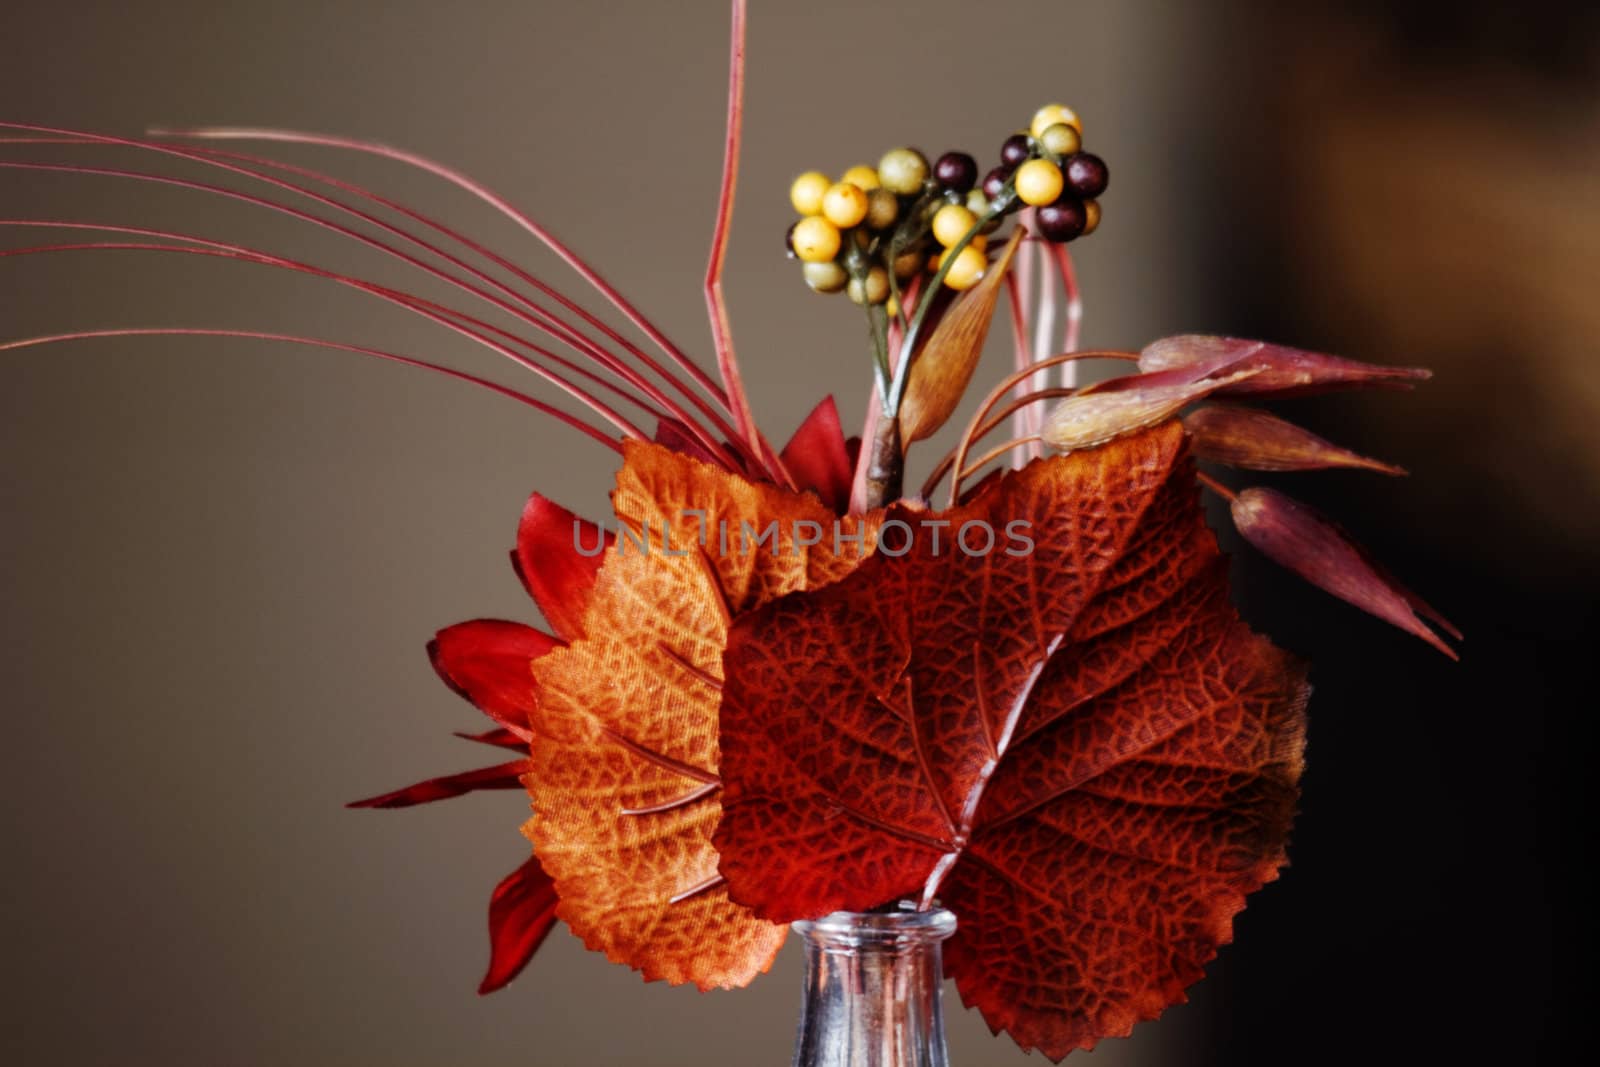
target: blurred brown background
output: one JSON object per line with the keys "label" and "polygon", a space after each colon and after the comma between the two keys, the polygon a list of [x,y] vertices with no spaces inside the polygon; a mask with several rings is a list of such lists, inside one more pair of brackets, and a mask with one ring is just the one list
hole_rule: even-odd
{"label": "blurred brown background", "polygon": [[[728,286],[744,368],[764,427],[781,437],[826,390],[859,420],[868,370],[855,310],[808,294],[781,253],[788,177],[813,166],[836,172],[898,143],[968,148],[985,161],[1040,102],[1072,102],[1114,173],[1102,232],[1075,247],[1086,297],[1086,344],[1127,347],[1182,329],[1235,333],[1437,369],[1418,394],[1326,398],[1296,406],[1307,425],[1414,471],[1404,483],[1345,474],[1288,480],[1292,493],[1333,512],[1469,633],[1460,667],[1246,556],[1238,568],[1249,618],[1316,663],[1311,764],[1291,872],[1257,897],[1193,1002],[1094,1055],[1096,1064],[1555,1062],[1587,983],[1587,766],[1600,525],[1598,28],[1590,4],[1311,4],[1292,16],[1267,3],[757,3],[752,14],[746,145]],[[611,456],[487,393],[334,354],[193,339],[105,342],[0,354],[0,684],[6,694],[1,1060],[19,1064],[682,1064],[787,1062],[799,989],[793,948],[749,991],[708,996],[641,983],[558,932],[510,990],[479,1000],[487,891],[522,855],[520,797],[491,793],[404,813],[345,812],[343,801],[471,763],[481,755],[447,735],[478,723],[432,676],[421,647],[437,627],[472,616],[531,617],[504,557],[529,489],[603,515]],[[131,134],[157,122],[269,124],[350,133],[414,147],[476,175],[552,225],[691,351],[708,350],[699,287],[719,165],[725,62],[724,3],[108,3],[12,3],[0,18],[0,117]],[[492,357],[358,294],[245,266],[121,254],[0,260],[0,336],[115,325],[242,326],[326,335],[500,372]],[[400,282],[406,274],[305,227],[192,193],[0,170],[0,216],[83,219],[191,229]],[[409,171],[348,156],[284,152],[411,200],[566,285],[558,265],[487,212]],[[1024,1062],[951,1000],[953,1058],[963,1064]],[[68,157],[148,164],[127,154],[72,148]]]}

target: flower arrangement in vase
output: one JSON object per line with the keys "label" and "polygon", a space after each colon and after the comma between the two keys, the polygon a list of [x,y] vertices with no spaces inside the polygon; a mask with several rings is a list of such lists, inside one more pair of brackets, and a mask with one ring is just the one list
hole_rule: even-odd
{"label": "flower arrangement in vase", "polygon": [[[793,922],[815,923],[832,913],[950,910],[959,925],[945,946],[947,971],[992,1027],[1055,1059],[1156,1016],[1200,976],[1248,895],[1278,873],[1297,794],[1307,690],[1304,665],[1249,630],[1229,605],[1225,563],[1203,518],[1201,487],[1225,497],[1241,535],[1274,561],[1448,652],[1426,620],[1447,625],[1332,524],[1273,490],[1235,490],[1195,467],[1196,459],[1256,470],[1395,469],[1340,448],[1241,400],[1417,381],[1425,371],[1368,365],[1284,346],[1216,337],[1166,337],[1135,351],[1079,351],[1077,289],[1066,245],[1099,229],[1110,167],[1086,149],[1083,120],[1059,103],[1042,107],[986,174],[972,155],[895,149],[834,179],[808,170],[789,191],[799,217],[785,241],[808,285],[863,308],[873,385],[860,435],[847,434],[829,397],[781,447],[762,433],[743,388],[720,284],[740,148],[743,4],[736,3],[726,162],[706,284],[717,374],[708,373],[545,228],[464,174],[401,150],[346,138],[264,130],[189,130],[136,139],[9,124],[17,139],[125,147],[212,169],[257,191],[107,166],[94,173],[212,192],[312,223],[393,256],[516,323],[245,246],[178,231],[40,219],[61,240],[4,253],[140,251],[211,257],[319,276],[409,311],[510,359],[582,404],[581,413],[477,376],[371,346],[247,330],[170,330],[317,344],[428,369],[507,395],[619,454],[612,523],[592,523],[535,493],[517,530],[513,566],[549,628],[482,619],[442,629],[429,649],[440,676],[494,721],[478,740],[510,757],[360,803],[394,808],[484,789],[526,788],[532,850],[491,894],[489,991],[510,982],[559,920],[593,948],[651,978],[708,988],[744,985],[767,969]],[[367,153],[419,168],[478,197],[551,248],[638,330],[628,335],[510,260],[367,188],[231,147],[252,138]],[[908,493],[907,455],[955,418],[996,315],[1011,320],[1016,372],[985,389],[956,446]],[[1122,362],[1131,373],[1086,385],[1072,371],[1088,361]],[[102,330],[0,343],[3,349],[146,330]],[[85,165],[7,161],[6,166],[84,172]]]}

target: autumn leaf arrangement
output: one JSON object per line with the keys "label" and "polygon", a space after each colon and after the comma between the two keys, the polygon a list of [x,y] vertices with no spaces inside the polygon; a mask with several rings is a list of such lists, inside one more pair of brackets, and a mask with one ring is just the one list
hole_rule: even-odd
{"label": "autumn leaf arrangement", "polygon": [[[466,739],[504,750],[504,759],[357,803],[393,809],[490,789],[526,790],[531,853],[493,890],[489,910],[492,953],[483,993],[510,983],[559,920],[591,947],[655,980],[736,988],[768,969],[793,920],[897,906],[950,908],[960,925],[946,948],[946,971],[993,1028],[1054,1059],[1157,1016],[1200,977],[1250,893],[1277,877],[1299,791],[1308,689],[1305,665],[1250,630],[1230,607],[1226,562],[1203,518],[1202,490],[1222,495],[1245,542],[1311,582],[1453,655],[1439,632],[1460,635],[1328,520],[1272,489],[1233,490],[1195,466],[1198,460],[1247,470],[1398,469],[1342,449],[1248,402],[1338,389],[1407,388],[1429,374],[1231,337],[1176,336],[1130,351],[1079,351],[1080,304],[1067,244],[1098,228],[1109,167],[1083,148],[1083,122],[1064,105],[1044,106],[984,175],[971,155],[896,149],[835,179],[809,170],[789,190],[798,217],[785,242],[812,290],[843,293],[865,311],[875,378],[860,436],[847,436],[828,396],[780,449],[758,428],[743,388],[720,284],[739,156],[745,4],[735,1],[726,157],[705,288],[718,373],[707,373],[572,250],[501,196],[447,166],[386,145],[296,131],[208,128],[124,137],[4,122],[5,142],[36,154],[0,159],[0,168],[167,185],[241,202],[340,235],[451,286],[462,303],[443,303],[359,276],[196,233],[80,220],[8,219],[1,226],[50,236],[0,256],[113,251],[205,257],[313,275],[403,309],[514,362],[578,404],[564,404],[438,363],[354,343],[245,329],[199,327],[98,329],[0,343],[0,351],[90,338],[158,334],[260,339],[352,352],[441,374],[519,401],[619,455],[610,525],[587,521],[535,492],[522,514],[511,563],[548,628],[485,618],[443,628],[427,648],[440,677],[493,721]],[[310,168],[230,147],[254,140],[377,156],[431,174],[549,247],[629,325],[626,332],[498,251],[378,192]],[[905,459],[957,414],[996,315],[1009,319],[1016,371],[986,389],[954,446],[909,493]],[[107,149],[160,163],[149,170],[83,161],[73,154]],[[1082,386],[1076,370],[1088,361],[1121,361],[1123,374]]]}

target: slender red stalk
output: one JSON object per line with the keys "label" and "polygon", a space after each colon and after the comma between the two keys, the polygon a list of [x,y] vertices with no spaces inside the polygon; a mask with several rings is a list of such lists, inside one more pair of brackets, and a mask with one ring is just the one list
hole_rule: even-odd
{"label": "slender red stalk", "polygon": [[[618,358],[591,343],[586,347],[573,344],[571,335],[587,341],[526,298],[485,273],[377,217],[297,185],[206,157],[197,151],[122,138],[90,134],[82,135],[94,142],[128,146],[195,161],[284,188],[354,216],[404,238],[452,262],[533,308],[563,330],[558,330],[502,300],[388,244],[334,222],[267,199],[222,186],[159,174],[79,165],[24,162],[0,162],[0,168],[38,170],[116,177],[168,185],[209,193],[279,212],[350,238],[382,252],[483,299],[503,311],[546,332],[617,373],[667,409],[714,453],[727,454],[725,447],[679,405]],[[693,401],[701,398],[679,382],[679,388]],[[731,437],[731,430],[707,407],[707,411]],[[0,127],[17,127],[21,124],[0,123]],[[74,132],[38,127],[53,132]]]}
{"label": "slender red stalk", "polygon": [[49,344],[89,339],[149,336],[207,336],[274,341],[355,353],[438,374],[481,387],[532,407],[587,435],[612,450],[621,451],[617,441],[572,415],[527,395],[486,379],[437,364],[373,348],[316,338],[252,330],[197,328],[111,328],[41,336],[0,343],[0,353]]}
{"label": "slender red stalk", "polygon": [[[1051,387],[1024,394],[1015,399],[988,419],[972,436],[972,442],[979,441],[994,431],[1007,419],[1026,408],[1051,399],[1060,399],[1073,395],[1078,391],[1074,388],[1062,387]],[[954,465],[955,449],[953,448],[942,457],[922,486],[920,493],[923,499],[929,498],[938,484]]]}
{"label": "slender red stalk", "polygon": [[[359,287],[366,291],[389,295],[407,304],[425,307],[489,334],[522,346],[611,392],[656,418],[665,417],[665,413],[644,400],[624,390],[611,380],[542,347],[523,337],[459,310],[419,297],[372,283],[362,283]],[[187,242],[200,246],[231,252],[270,265],[299,270],[300,265],[257,249],[175,231],[119,225],[62,220],[20,219],[0,219],[0,227],[23,227],[80,230],[126,234]],[[305,265],[309,272],[346,284],[360,283],[361,280]],[[520,364],[537,373],[544,374],[538,365],[519,354],[515,357]]]}
{"label": "slender red stalk", "polygon": [[960,483],[979,470],[987,463],[1022,445],[1042,440],[1036,435],[1025,438],[1015,438],[991,449],[952,477],[952,500],[959,500]]}
{"label": "slender red stalk", "polygon": [[741,435],[753,450],[761,451],[760,438],[737,365],[721,281],[735,197],[742,130],[746,0],[733,0],[728,105],[724,156],[717,212],[704,286],[717,362],[728,400]]}
{"label": "slender red stalk", "polygon": [[[567,307],[611,338],[696,406],[727,438],[737,438],[727,421],[698,392],[566,296],[488,248],[398,202],[327,174],[264,157],[210,147],[177,147],[157,142],[19,123],[0,123],[0,127],[68,134],[62,138],[5,138],[3,142],[121,146],[166,155],[242,176],[309,198],[410,242],[499,290],[528,309],[526,313],[383,243],[328,221],[277,203],[221,187],[167,178],[158,174],[141,174],[141,178],[241,200],[320,225],[398,258],[487,301],[616,373],[664,408],[714,453],[730,459],[729,449],[649,379],[523,293],[442,248],[367,212],[304,187],[225,160],[234,160],[309,178],[390,209],[457,242]],[[17,168],[52,168],[59,165],[16,163]],[[109,173],[109,168],[79,168],[78,173]],[[121,171],[116,176],[140,174]]]}
{"label": "slender red stalk", "polygon": [[548,247],[678,364],[693,380],[715,396],[722,395],[715,382],[677,346],[599,274],[553,234],[495,192],[461,172],[429,158],[377,142],[292,130],[243,127],[201,127],[178,129],[153,129],[151,136],[208,140],[257,140],[337,148],[390,159],[430,173],[482,201]]}
{"label": "slender red stalk", "polygon": [[[955,469],[959,471],[965,467],[966,455],[975,438],[976,431],[1003,396],[1030,375],[1044,369],[1079,359],[1094,358],[1107,358],[1137,361],[1138,354],[1114,350],[1093,350],[1085,352],[1063,353],[1034,362],[1027,367],[1008,376],[992,389],[973,416],[960,439],[954,462]],[[951,507],[955,502],[956,479],[952,479]]]}
{"label": "slender red stalk", "polygon": [[1238,494],[1225,484],[1202,471],[1197,471],[1196,476],[1200,484],[1216,493],[1230,503],[1236,499]]}
{"label": "slender red stalk", "polygon": [[146,251],[175,253],[231,259],[287,269],[329,279],[372,294],[405,308],[532,369],[585,404],[627,436],[643,439],[649,438],[642,430],[612,408],[554,372],[533,362],[515,351],[452,320],[451,315],[462,315],[449,309],[442,313],[430,307],[431,302],[372,283],[294,261],[243,249],[223,249],[134,242],[85,242],[0,250],[0,258],[56,252],[85,251]]}

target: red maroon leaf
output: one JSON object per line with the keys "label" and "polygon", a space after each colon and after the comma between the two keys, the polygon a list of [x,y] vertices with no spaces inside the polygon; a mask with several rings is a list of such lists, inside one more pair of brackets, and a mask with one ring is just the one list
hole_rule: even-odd
{"label": "red maroon leaf", "polygon": [[1392,475],[1405,475],[1405,469],[1366,457],[1331,443],[1294,424],[1257,409],[1235,404],[1205,404],[1184,416],[1183,421],[1193,440],[1197,458],[1240,468],[1270,471],[1297,471],[1336,468],[1364,469]]}
{"label": "red maroon leaf", "polygon": [[434,668],[447,685],[485,713],[525,739],[530,736],[528,721],[536,700],[531,663],[559,645],[554,638],[528,625],[500,620],[475,620],[454,625],[439,632],[427,648]]}
{"label": "red maroon leaf", "polygon": [[512,872],[497,885],[492,895],[489,910],[489,926],[491,958],[487,972],[478,990],[480,994],[492,993],[508,984],[519,974],[555,924],[558,900],[552,880],[541,867],[537,857],[530,857],[525,863]]}
{"label": "red maroon leaf", "polygon": [[1459,632],[1417,597],[1371,561],[1366,550],[1353,542],[1338,526],[1313,509],[1271,489],[1251,488],[1240,493],[1231,503],[1233,519],[1242,536],[1265,555],[1324,590],[1424,640],[1454,660],[1459,655],[1417,617],[1417,612],[1434,619],[1459,639]]}
{"label": "red maroon leaf", "polygon": [[[787,596],[735,621],[726,651],[721,731],[724,814],[715,839],[732,897],[775,921],[939,896],[961,922],[948,950],[948,972],[993,1026],[1055,1059],[1155,1016],[1201,975],[1250,891],[1277,876],[1301,772],[1304,688],[1302,668],[1242,624],[1229,605],[1225,561],[1205,526],[1180,426],[1170,422],[1099,449],[1035,462],[950,513],[942,554],[922,535],[902,557],[882,550],[835,584]],[[999,530],[1025,520],[1032,551],[1006,541],[980,557],[950,549],[967,523]],[[891,517],[914,524],[928,514],[899,508]]]}
{"label": "red maroon leaf", "polygon": [[1220,390],[1227,395],[1307,395],[1345,388],[1378,387],[1410,389],[1412,382],[1432,377],[1428,369],[1370,364],[1306,350],[1244,339],[1198,335],[1180,335],[1155,341],[1142,351],[1138,365],[1143,372],[1161,372],[1221,358],[1241,361],[1234,369],[1260,368],[1260,374]]}
{"label": "red maroon leaf", "polygon": [[615,536],[536,493],[531,496],[523,512],[512,562],[517,573],[552,629],[566,642],[582,637],[581,622],[596,575]]}
{"label": "red maroon leaf", "polygon": [[481,790],[522,788],[521,778],[531,769],[531,760],[520,759],[492,766],[427,780],[389,793],[348,803],[349,808],[396,808],[413,806],[451,798]]}
{"label": "red maroon leaf", "polygon": [[834,400],[831,394],[817,405],[802,423],[781,453],[782,463],[795,478],[798,488],[815,492],[824,504],[833,511],[842,514],[848,507],[853,467]]}

